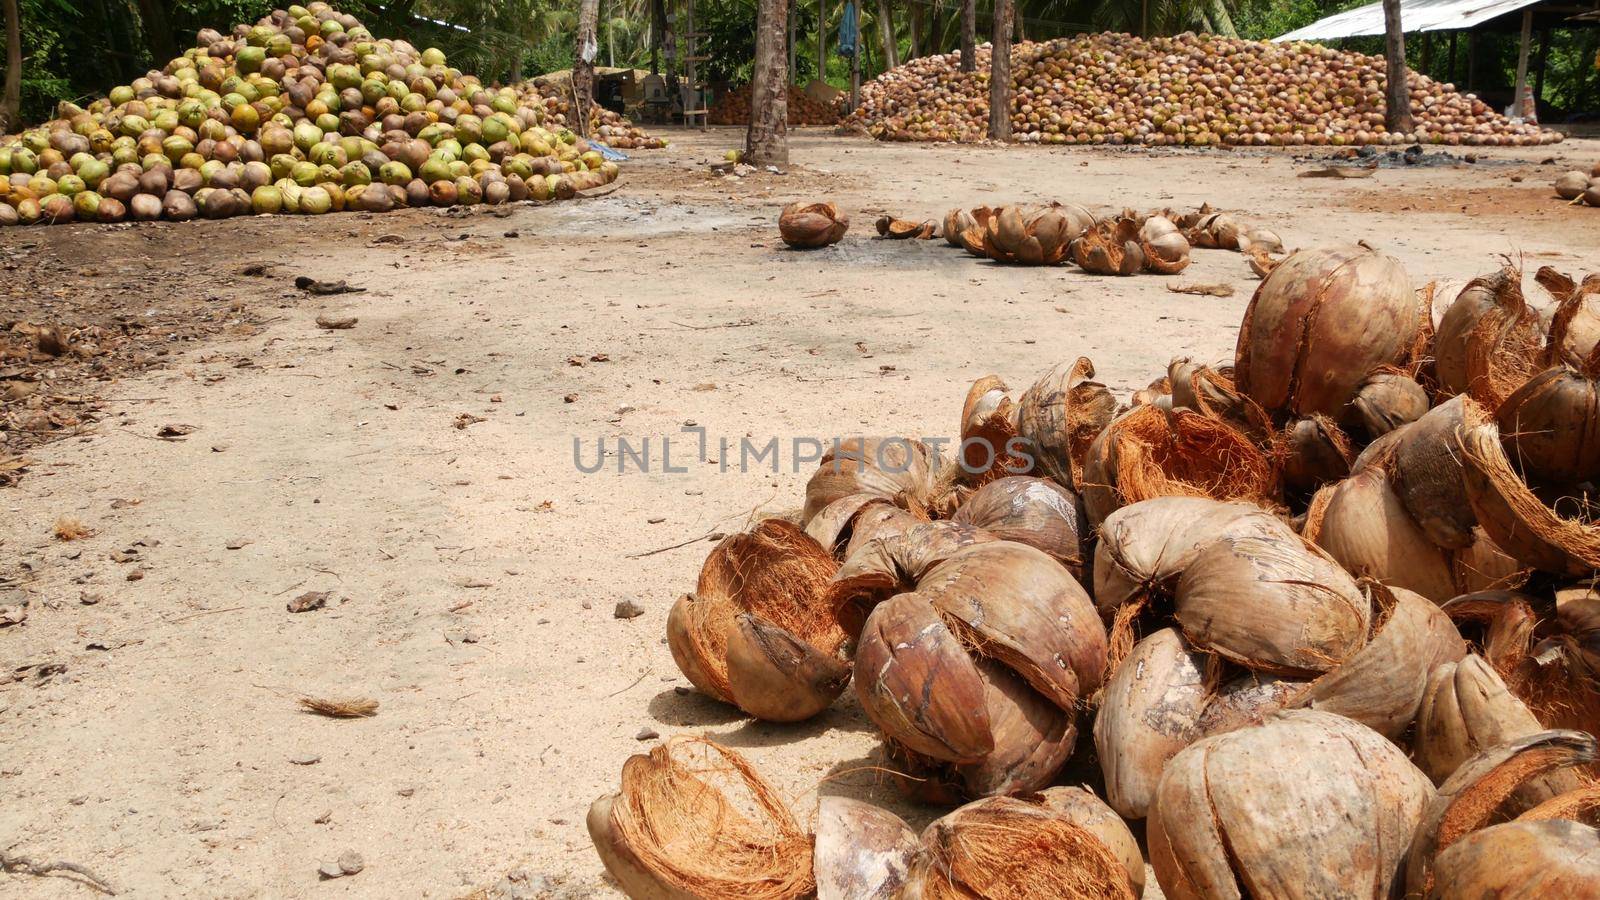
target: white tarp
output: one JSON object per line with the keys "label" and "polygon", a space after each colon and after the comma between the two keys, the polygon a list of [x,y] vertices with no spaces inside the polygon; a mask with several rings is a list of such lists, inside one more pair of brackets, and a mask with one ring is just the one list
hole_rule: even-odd
{"label": "white tarp", "polygon": [[[1401,22],[1405,32],[1467,29],[1500,16],[1534,5],[1540,0],[1402,0]],[[1322,40],[1361,36],[1381,35],[1385,33],[1384,15],[1381,1],[1327,17],[1305,27],[1272,39],[1277,42],[1305,40]]]}

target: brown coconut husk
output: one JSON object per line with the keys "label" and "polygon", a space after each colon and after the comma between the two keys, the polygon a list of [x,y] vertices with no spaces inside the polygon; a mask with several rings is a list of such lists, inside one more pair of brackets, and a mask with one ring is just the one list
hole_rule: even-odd
{"label": "brown coconut husk", "polygon": [[929,825],[922,835],[922,850],[914,863],[908,880],[912,895],[932,900],[1032,900],[1137,898],[1127,864],[1094,832],[1038,797],[1012,798],[985,799],[964,806]]}
{"label": "brown coconut husk", "polygon": [[901,219],[887,214],[878,218],[875,222],[875,227],[879,236],[894,240],[926,240],[938,237],[938,225],[931,220],[919,222]]}
{"label": "brown coconut husk", "polygon": [[1510,590],[1492,590],[1465,594],[1445,603],[1442,609],[1461,627],[1514,695],[1524,703],[1540,723],[1548,727],[1593,730],[1600,721],[1600,674],[1590,669],[1582,642],[1594,639],[1595,631],[1580,629],[1561,617],[1546,600]]}
{"label": "brown coconut husk", "polygon": [[1422,386],[1401,368],[1383,367],[1369,375],[1352,402],[1354,411],[1369,439],[1374,439],[1422,417],[1430,409],[1429,396]]}
{"label": "brown coconut husk", "polygon": [[1401,433],[1393,447],[1393,463],[1386,466],[1392,486],[1410,516],[1433,543],[1442,548],[1461,549],[1472,545],[1474,527],[1477,523],[1463,481],[1457,434],[1463,422],[1465,398],[1457,397],[1442,403],[1428,412]]}
{"label": "brown coconut husk", "polygon": [[1173,755],[1200,737],[1199,721],[1210,697],[1205,681],[1205,656],[1195,651],[1175,628],[1162,628],[1139,641],[1112,674],[1100,696],[1093,732],[1108,802],[1122,816],[1136,820],[1146,815],[1164,766]]}
{"label": "brown coconut husk", "polygon": [[781,212],[779,222],[780,237],[788,246],[799,249],[813,249],[827,246],[839,241],[848,229],[849,219],[831,203],[797,203],[786,206]]}
{"label": "brown coconut husk", "polygon": [[1023,394],[1017,403],[1016,424],[1018,435],[1028,442],[1028,453],[1034,457],[1034,474],[1045,476],[1068,488],[1079,489],[1084,459],[1092,442],[1111,420],[1116,410],[1116,399],[1105,385],[1094,380],[1095,369],[1091,359],[1081,357],[1069,363],[1060,363],[1038,378]]}
{"label": "brown coconut husk", "polygon": [[[668,617],[668,640],[674,659],[686,676],[703,692],[764,718],[787,719],[815,714],[842,690],[849,674],[844,652],[849,636],[826,600],[829,583],[839,566],[831,554],[789,521],[769,518],[750,531],[725,538],[704,562],[695,594],[680,597]],[[803,680],[777,696],[769,696],[773,667]]]}
{"label": "brown coconut husk", "polygon": [[1451,566],[1451,554],[1432,543],[1412,519],[1391,486],[1386,472],[1374,466],[1320,490],[1309,507],[1301,534],[1324,549],[1348,571],[1358,576],[1378,579],[1422,595],[1440,604],[1459,593]]}
{"label": "brown coconut husk", "polygon": [[1314,491],[1323,485],[1344,478],[1352,469],[1356,456],[1354,448],[1348,436],[1331,418],[1317,414],[1290,422],[1270,440],[1272,462],[1280,471],[1284,486],[1289,491],[1301,495]]}
{"label": "brown coconut husk", "polygon": [[[1496,272],[1476,278],[1461,291],[1440,318],[1433,339],[1434,372],[1441,398],[1472,392],[1474,388],[1473,358],[1475,354],[1480,376],[1487,374],[1490,368],[1519,365],[1518,360],[1498,358],[1505,355],[1536,348],[1539,340],[1537,315],[1527,308],[1520,289],[1521,272],[1508,262]],[[1494,313],[1492,324],[1480,332],[1479,328]],[[1498,348],[1503,342],[1505,351],[1503,355]]]}
{"label": "brown coconut husk", "polygon": [[1145,270],[1159,274],[1175,274],[1187,268],[1190,263],[1190,243],[1176,225],[1165,216],[1152,216],[1145,219],[1138,233],[1139,246],[1143,256]]}
{"label": "brown coconut husk", "polygon": [[1592,783],[1575,790],[1553,797],[1518,816],[1519,821],[1567,820],[1600,828],[1600,783]]}
{"label": "brown coconut husk", "polygon": [[967,497],[952,518],[952,522],[980,529],[1000,539],[1016,541],[1044,551],[1082,580],[1086,573],[1085,549],[1090,539],[1090,532],[1080,499],[1072,491],[1049,479],[1026,476],[1009,476],[990,482]]}
{"label": "brown coconut husk", "polygon": [[1600,273],[1587,274],[1581,283],[1545,265],[1535,274],[1535,280],[1548,291],[1558,304],[1557,310],[1552,320],[1547,348],[1554,359],[1575,367],[1582,365],[1600,345]]}
{"label": "brown coconut husk", "polygon": [[1537,312],[1528,306],[1520,288],[1521,270],[1509,266],[1494,286],[1495,302],[1481,317],[1466,336],[1466,393],[1473,399],[1496,410],[1514,392],[1542,369],[1544,335]]}
{"label": "brown coconut husk", "polygon": [[1074,262],[1088,273],[1100,275],[1131,276],[1145,269],[1146,259],[1139,241],[1139,219],[1124,215],[1099,221],[1070,243],[1069,252]]}
{"label": "brown coconut husk", "polygon": [[1174,408],[1187,408],[1213,419],[1227,423],[1259,444],[1268,443],[1274,429],[1270,417],[1253,400],[1238,391],[1231,376],[1231,367],[1217,369],[1180,357],[1169,362],[1168,375]]}
{"label": "brown coconut husk", "polygon": [[[1428,804],[1412,838],[1405,867],[1407,896],[1436,896],[1430,893],[1436,886],[1435,867],[1442,853],[1495,820],[1510,816],[1524,787],[1535,780],[1546,779],[1572,767],[1592,764],[1596,756],[1595,738],[1579,731],[1544,731],[1522,735],[1488,746],[1464,762],[1441,784],[1437,795]],[[1520,856],[1497,857],[1496,865],[1514,865]]]}
{"label": "brown coconut husk", "polygon": [[814,868],[817,884],[817,900],[892,900],[900,896],[911,863],[920,845],[916,834],[896,815],[879,807],[846,797],[822,795],[819,799],[814,851]]}
{"label": "brown coconut husk", "polygon": [[827,448],[807,483],[801,521],[804,525],[831,503],[844,497],[860,493],[879,496],[908,511],[925,515],[937,505],[941,473],[947,463],[937,452],[921,441],[903,437],[850,437]]}
{"label": "brown coconut husk", "polygon": [[1277,474],[1269,458],[1246,437],[1225,423],[1185,410],[1166,411],[1154,406],[1139,406],[1110,423],[1091,446],[1085,466],[1083,493],[1086,511],[1096,525],[1119,507],[1161,496],[1194,496],[1222,500],[1244,500],[1270,508],[1278,502]]}
{"label": "brown coconut husk", "polygon": [[740,754],[707,739],[679,738],[625,762],[619,792],[597,801],[589,816],[589,832],[608,868],[630,895],[641,896],[645,887],[672,892],[667,896],[730,900],[741,898],[795,900],[814,890],[812,843],[774,790]]}
{"label": "brown coconut husk", "polygon": [[836,572],[828,588],[826,604],[835,611],[848,633],[857,634],[868,615],[877,604],[899,593],[913,590],[916,584],[931,568],[968,545],[1000,539],[994,535],[968,524],[952,521],[923,522],[901,530],[886,531],[874,538],[854,545],[848,557]]}
{"label": "brown coconut husk", "polygon": [[1600,528],[1578,519],[1564,518],[1537,497],[1512,466],[1501,444],[1499,430],[1489,412],[1479,403],[1468,401],[1463,410],[1463,425],[1458,437],[1463,463],[1463,482],[1474,513],[1488,536],[1506,553],[1528,567],[1580,578],[1600,568]]}
{"label": "brown coconut husk", "polygon": [[978,379],[970,388],[964,402],[961,417],[959,465],[962,479],[975,486],[1022,470],[1022,459],[1012,451],[1011,441],[1017,437],[1016,418],[1016,404],[1009,395],[1007,385],[997,376],[989,375]]}
{"label": "brown coconut husk", "polygon": [[1543,368],[1509,393],[1496,408],[1496,416],[1507,451],[1530,480],[1551,484],[1572,484],[1600,477],[1600,348],[1593,349],[1588,357],[1571,366],[1562,357],[1566,331],[1584,298],[1575,291],[1564,300],[1556,313],[1544,355]]}

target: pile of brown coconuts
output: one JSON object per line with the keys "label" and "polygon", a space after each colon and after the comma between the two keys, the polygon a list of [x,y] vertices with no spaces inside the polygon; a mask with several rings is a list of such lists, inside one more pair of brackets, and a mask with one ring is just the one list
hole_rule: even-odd
{"label": "pile of brown coconuts", "polygon": [[[1384,59],[1303,42],[1282,44],[1189,33],[1148,39],[1108,32],[1014,45],[1012,52],[1012,137],[1016,141],[1056,144],[1225,145],[1333,146],[1424,143],[1454,145],[1524,146],[1557,142],[1561,134],[1508,120],[1478,98],[1414,72],[1408,77],[1415,128],[1407,133],[1389,133],[1384,126]],[[987,132],[989,47],[979,48],[976,72],[962,73],[957,53],[914,59],[862,86],[860,107],[845,122],[886,141],[983,141]]]}
{"label": "pile of brown coconuts", "polygon": [[[1600,803],[1594,734],[1600,727],[1600,515],[1590,501],[1600,479],[1600,275],[1578,281],[1547,267],[1535,276],[1549,303],[1529,303],[1522,273],[1507,263],[1448,299],[1415,285],[1396,259],[1365,246],[1298,250],[1268,272],[1246,310],[1232,361],[1215,367],[1179,357],[1148,387],[1123,400],[1098,381],[1088,358],[1058,364],[1016,392],[994,374],[973,383],[960,410],[957,449],[906,436],[837,441],[808,481],[801,510],[721,540],[668,617],[666,637],[677,665],[699,691],[765,722],[796,722],[822,713],[848,688],[882,737],[881,766],[909,798],[955,809],[916,833],[889,811],[832,796],[800,815],[734,750],[681,738],[626,761],[619,791],[595,802],[587,825],[606,867],[629,896],[685,898],[1135,898],[1143,893],[1147,861],[1167,898],[1592,896],[1600,877]],[[1078,779],[1097,772],[1085,788],[1058,786],[1069,760]]]}
{"label": "pile of brown coconuts", "polygon": [[240,24],[226,34],[204,28],[186,53],[83,108],[63,101],[55,119],[16,135],[0,136],[0,225],[213,219],[253,214],[321,214],[340,211],[387,212],[397,208],[562,199],[614,181],[620,169],[566,129],[548,122],[545,103],[525,102],[513,88],[490,89],[452,67],[438,48],[419,50],[403,40],[377,39],[355,18],[320,1],[273,11],[253,25]]}
{"label": "pile of brown coconuts", "polygon": [[[661,149],[669,145],[667,140],[651,134],[616,112],[596,104],[590,113],[592,137],[610,147],[628,150]],[[566,89],[537,78],[519,83],[516,88],[521,104],[525,106],[542,105],[546,112],[546,126],[554,128],[571,128],[570,80],[566,82]]]}
{"label": "pile of brown coconuts", "polygon": [[[787,121],[788,126],[826,126],[838,124],[840,114],[830,105],[817,101],[799,87],[790,84],[786,103]],[[748,126],[751,116],[751,86],[746,84],[722,93],[710,108],[707,117],[708,124]]]}

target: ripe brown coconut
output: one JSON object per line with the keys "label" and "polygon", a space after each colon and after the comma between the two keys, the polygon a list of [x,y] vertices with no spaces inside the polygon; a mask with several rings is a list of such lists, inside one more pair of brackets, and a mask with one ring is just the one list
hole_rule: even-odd
{"label": "ripe brown coconut", "polygon": [[1070,490],[1051,480],[1029,476],[1010,476],[991,481],[968,496],[952,517],[952,522],[980,529],[1000,539],[1014,541],[1042,550],[1063,565],[1080,581],[1084,578],[1087,568],[1085,550],[1090,540],[1090,530],[1079,498]]}
{"label": "ripe brown coconut", "polygon": [[[1436,377],[1441,395],[1445,397],[1472,392],[1471,358],[1476,351],[1481,363],[1502,355],[1536,352],[1541,337],[1537,314],[1527,308],[1520,289],[1521,272],[1508,264],[1494,273],[1476,278],[1466,286],[1441,316],[1433,338]],[[1477,327],[1487,319],[1490,325],[1480,332]],[[1504,363],[1516,364],[1514,359],[1505,359]],[[1496,352],[1503,347],[1506,353]]]}
{"label": "ripe brown coconut", "polygon": [[1117,406],[1115,398],[1105,385],[1094,380],[1096,368],[1088,358],[1081,357],[1074,361],[1060,363],[1041,376],[1023,393],[1016,406],[1016,433],[1028,442],[1027,449],[1035,462],[1036,472],[1074,490],[1079,489],[1083,461],[1092,442],[1111,420]]}
{"label": "ripe brown coconut", "polygon": [[1464,594],[1443,605],[1443,609],[1471,639],[1514,695],[1524,702],[1540,723],[1550,727],[1595,730],[1600,724],[1600,598],[1587,586],[1558,590],[1552,598],[1502,590]]}
{"label": "ripe brown coconut", "polygon": [[1397,747],[1372,730],[1341,716],[1306,709],[1274,714],[1262,724],[1199,740],[1170,759],[1158,787],[1146,830],[1151,865],[1166,897],[1176,900],[1252,897],[1356,897],[1382,900],[1389,897],[1413,832],[1435,790]]}
{"label": "ripe brown coconut", "polygon": [[908,870],[919,848],[918,836],[897,816],[879,807],[844,797],[822,795],[819,799],[814,849],[814,870],[817,886],[817,900],[895,900],[901,896]]}
{"label": "ripe brown coconut", "polygon": [[1488,536],[1508,555],[1527,566],[1560,575],[1583,577],[1600,568],[1600,527],[1576,518],[1565,518],[1538,497],[1511,464],[1502,445],[1500,431],[1488,410],[1474,401],[1467,400],[1462,411],[1463,423],[1458,439],[1463,465],[1463,483],[1474,514]]}
{"label": "ripe brown coconut", "polygon": [[1083,497],[1089,520],[1097,525],[1115,510],[1138,501],[1164,496],[1195,496],[1223,500],[1244,500],[1268,506],[1276,503],[1278,492],[1276,473],[1268,457],[1240,432],[1225,423],[1188,410],[1165,410],[1153,404],[1134,408],[1108,424],[1090,447],[1084,466]]}
{"label": "ripe brown coconut", "polygon": [[1309,494],[1325,484],[1339,480],[1350,473],[1356,454],[1348,436],[1331,418],[1317,414],[1290,422],[1271,441],[1272,457],[1279,468],[1285,489],[1297,495]]}
{"label": "ripe brown coconut", "polygon": [[625,761],[619,791],[597,799],[587,814],[588,832],[606,868],[629,897],[656,900],[731,900],[738,898],[794,900],[814,891],[812,839],[800,827],[776,792],[738,753],[708,740],[680,738]]}
{"label": "ripe brown coconut", "polygon": [[[877,604],[867,619],[857,648],[857,697],[891,744],[952,768],[948,779],[973,797],[1041,789],[1070,754],[1076,735],[1074,720],[1077,704],[1099,688],[1106,663],[1105,631],[1085,591],[1065,568],[1040,550],[1011,541],[983,541],[960,547],[916,576],[915,589]],[[904,556],[877,545],[862,549],[882,557]],[[852,558],[841,571],[855,571]]]}
{"label": "ripe brown coconut", "polygon": [[797,203],[786,206],[781,212],[779,222],[780,235],[785,244],[795,249],[811,249],[825,247],[838,242],[848,230],[849,220],[831,203]]}
{"label": "ripe brown coconut", "polygon": [[[1417,765],[1440,785],[1481,748],[1492,747],[1544,731],[1544,726],[1520,699],[1509,691],[1504,681],[1482,657],[1470,654],[1458,662],[1441,664],[1429,674],[1418,715],[1414,748]],[[1506,805],[1517,814],[1552,797],[1579,787],[1576,773],[1560,772],[1525,781]]]}
{"label": "ripe brown coconut", "polygon": [[1367,376],[1382,367],[1405,363],[1424,328],[1425,310],[1400,264],[1393,258],[1362,246],[1299,251],[1279,264],[1259,286],[1245,314],[1237,343],[1235,375],[1239,388],[1272,414],[1301,417],[1319,413],[1342,421]]}
{"label": "ripe brown coconut", "polygon": [[961,807],[930,824],[921,835],[921,850],[911,865],[904,900],[1041,900],[1053,898],[1136,900],[1142,893],[1144,868],[1134,837],[1109,809],[1089,792],[1071,788],[1050,788],[1041,794],[981,799]]}
{"label": "ripe brown coconut", "polygon": [[772,518],[758,524],[754,530],[725,538],[704,562],[695,593],[680,597],[668,616],[667,638],[675,663],[698,689],[753,716],[770,721],[799,721],[824,710],[849,682],[850,637],[826,599],[830,580],[839,566],[830,553],[790,522]]}
{"label": "ripe brown coconut", "polygon": [[1387,464],[1391,485],[1408,514],[1430,541],[1441,548],[1461,549],[1472,545],[1474,527],[1477,523],[1463,483],[1462,468],[1456,436],[1462,426],[1466,398],[1455,397],[1430,410],[1410,427],[1404,429],[1394,444],[1391,461]]}
{"label": "ripe brown coconut", "polygon": [[1592,827],[1570,819],[1545,818],[1553,813],[1575,812],[1583,806],[1582,794],[1564,794],[1508,823],[1490,824],[1515,813],[1518,796],[1530,781],[1547,778],[1595,762],[1595,737],[1576,731],[1542,731],[1487,747],[1462,764],[1444,783],[1428,805],[1412,839],[1405,866],[1406,896],[1435,898],[1480,897],[1593,897],[1600,880],[1600,838]]}
{"label": "ripe brown coconut", "polygon": [[832,502],[854,494],[867,494],[881,497],[902,508],[926,516],[937,500],[944,461],[937,451],[920,441],[902,437],[851,437],[826,449],[818,466],[807,482],[802,520],[805,525]]}
{"label": "ripe brown coconut", "polygon": [[1134,217],[1124,215],[1109,219],[1100,220],[1071,242],[1068,251],[1073,261],[1087,272],[1100,275],[1131,276],[1143,270],[1146,264],[1146,258],[1140,242],[1140,222]]}
{"label": "ripe brown coconut", "polygon": [[1427,391],[1404,371],[1391,367],[1386,367],[1368,375],[1352,403],[1357,420],[1370,439],[1375,439],[1403,425],[1417,420],[1429,410],[1430,404]]}

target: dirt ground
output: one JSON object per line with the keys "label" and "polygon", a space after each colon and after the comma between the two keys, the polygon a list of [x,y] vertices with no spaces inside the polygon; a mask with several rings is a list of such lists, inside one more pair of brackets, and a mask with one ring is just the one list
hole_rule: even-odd
{"label": "dirt ground", "polygon": [[[0,629],[0,853],[81,864],[128,897],[460,897],[498,885],[526,896],[612,896],[582,824],[588,803],[615,785],[623,760],[661,737],[704,733],[742,750],[809,816],[817,790],[881,801],[922,824],[935,812],[903,806],[876,773],[876,735],[849,693],[817,720],[787,727],[756,723],[687,690],[664,644],[664,618],[719,533],[798,506],[809,465],[795,463],[792,439],[866,433],[954,435],[966,385],[991,371],[1020,386],[1060,360],[1087,355],[1122,397],[1158,376],[1174,354],[1226,360],[1254,282],[1240,254],[1203,250],[1182,276],[1117,279],[982,263],[940,243],[876,241],[870,223],[880,211],[935,218],[954,205],[1059,199],[1103,210],[1211,203],[1278,231],[1292,248],[1363,240],[1400,258],[1416,281],[1464,282],[1511,254],[1573,272],[1600,267],[1600,210],[1565,207],[1547,188],[1557,172],[1600,160],[1600,141],[1479,154],[1461,167],[1384,169],[1368,180],[1298,179],[1310,163],[1276,152],[1173,152],[891,145],[809,131],[795,137],[788,174],[716,178],[707,167],[742,138],[738,129],[672,133],[673,148],[636,154],[614,194],[571,204],[471,211],[0,231],[1,322],[14,337],[0,371],[11,485],[0,490],[0,605],[24,621]],[[798,198],[832,198],[853,217],[852,233],[827,251],[790,252],[775,239],[777,208]],[[84,330],[102,350],[56,358],[30,356],[16,323]],[[0,898],[93,897],[72,875],[0,875]],[[339,721],[299,711],[298,696],[375,698],[373,717]],[[717,443],[780,440],[780,472],[739,466]],[[617,472],[616,438],[651,439],[649,471]],[[348,281],[366,292],[320,297],[294,289],[294,276]],[[318,868],[350,850],[364,858],[360,874],[319,882]],[[1229,282],[1227,299],[1168,293],[1183,282]],[[291,614],[286,604],[308,592],[328,592],[325,608]],[[52,535],[63,516],[92,532],[69,543]],[[318,328],[318,315],[360,319],[347,331]],[[608,468],[585,475],[574,460],[590,465],[602,439]],[[706,428],[709,452],[701,459],[685,426]],[[613,615],[624,599],[643,608],[636,619]]]}

